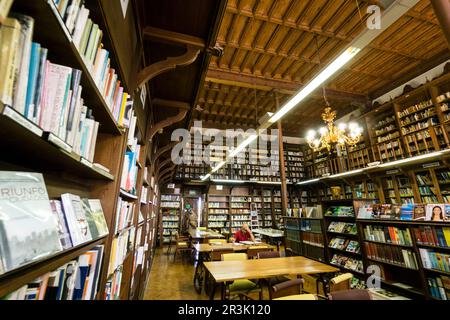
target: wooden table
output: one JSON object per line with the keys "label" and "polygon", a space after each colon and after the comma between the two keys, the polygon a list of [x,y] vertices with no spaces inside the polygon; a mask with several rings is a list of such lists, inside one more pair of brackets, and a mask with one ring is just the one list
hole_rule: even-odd
{"label": "wooden table", "polygon": [[246,252],[250,248],[254,246],[265,246],[268,248],[273,250],[275,247],[265,243],[260,243],[252,245],[242,245],[231,243],[227,243],[219,245],[213,245],[205,243],[199,243],[192,246],[198,254],[198,260],[194,272],[194,287],[197,293],[201,293],[204,284],[206,289],[206,280],[204,266],[204,261],[208,259],[209,254],[215,249],[232,249],[236,252]]}
{"label": "wooden table", "polygon": [[322,274],[339,272],[338,268],[304,257],[298,256],[294,257],[289,257],[240,261],[231,261],[205,262],[204,266],[215,282],[214,288],[210,293],[210,299],[214,299],[215,287],[219,282],[222,286],[226,282],[243,279],[262,279],[285,275]]}

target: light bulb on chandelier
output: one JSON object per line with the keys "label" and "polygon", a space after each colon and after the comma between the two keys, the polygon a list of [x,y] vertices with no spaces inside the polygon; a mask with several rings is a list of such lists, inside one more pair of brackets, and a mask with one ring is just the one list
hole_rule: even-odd
{"label": "light bulb on chandelier", "polygon": [[336,126],[334,123],[336,116],[336,111],[332,111],[331,107],[326,107],[322,116],[323,121],[327,124],[326,127],[321,127],[317,132],[313,130],[308,131],[306,139],[309,145],[315,152],[320,151],[326,148],[329,152],[330,151],[337,146],[341,147],[348,146],[354,146],[359,142],[363,132],[363,129],[356,123],[352,122],[347,124],[345,123],[341,123]]}

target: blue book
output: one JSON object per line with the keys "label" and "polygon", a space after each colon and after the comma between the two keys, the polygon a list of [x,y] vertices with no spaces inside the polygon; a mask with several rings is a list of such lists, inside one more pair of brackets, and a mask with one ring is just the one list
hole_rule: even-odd
{"label": "blue book", "polygon": [[30,119],[34,113],[34,104],[35,100],[34,100],[36,88],[37,76],[39,71],[40,53],[41,47],[40,49],[40,44],[33,42],[32,45],[30,59],[29,74],[28,78],[27,91],[25,106],[24,116]]}
{"label": "blue book", "polygon": [[440,246],[442,247],[446,247],[448,246],[446,242],[444,234],[442,228],[437,228],[435,229],[438,241]]}
{"label": "blue book", "polygon": [[99,83],[102,83],[104,79],[106,70],[108,65],[109,51],[104,50],[106,51],[106,54],[104,64],[102,70],[101,77],[100,75]]}
{"label": "blue book", "polygon": [[401,208],[401,215],[400,219],[403,220],[412,220],[413,218],[413,216],[414,204],[403,204]]}
{"label": "blue book", "polygon": [[75,282],[75,286],[73,294],[73,300],[82,300],[83,298],[84,287],[85,287],[87,277],[88,277],[90,270],[89,260],[89,256],[87,255],[82,255],[78,258],[79,262],[79,268]]}

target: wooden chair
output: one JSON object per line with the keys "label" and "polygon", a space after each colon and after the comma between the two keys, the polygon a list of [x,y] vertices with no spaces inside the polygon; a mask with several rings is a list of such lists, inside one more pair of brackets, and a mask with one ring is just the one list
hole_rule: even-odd
{"label": "wooden chair", "polygon": [[[353,274],[351,273],[345,273],[340,275],[339,275],[332,278],[330,280],[324,279],[324,286],[323,284],[324,291],[324,295],[326,295],[322,298],[327,298],[327,294],[333,292],[337,291],[350,290],[351,288],[351,279],[353,278]],[[318,287],[318,282],[316,285],[317,289]]]}
{"label": "wooden chair", "polygon": [[[225,299],[231,299],[232,295],[237,295],[241,299],[250,299],[249,294],[255,293],[259,293],[259,300],[262,300],[262,290],[260,286],[256,283],[247,279],[243,279],[237,280],[229,283],[225,283],[224,290],[222,293],[222,297]],[[243,261],[248,259],[247,253],[231,253],[227,254],[222,254],[222,261]]]}
{"label": "wooden chair", "polygon": [[273,248],[265,245],[261,245],[257,246],[253,246],[248,248],[247,253],[249,259],[252,259],[257,258],[258,254],[259,253],[264,252],[268,252],[273,251]]}
{"label": "wooden chair", "polygon": [[362,289],[355,289],[353,290],[347,290],[332,292],[328,294],[328,299],[331,300],[372,300],[372,296],[370,294],[368,290]]}
{"label": "wooden chair", "polygon": [[[272,300],[273,294],[273,286],[291,280],[291,279],[285,276],[275,276],[277,277],[267,278],[263,280],[264,282],[267,286],[269,293],[269,299]],[[264,251],[262,252],[258,252],[257,256],[259,260],[260,259],[280,258],[282,254],[278,251]]]}
{"label": "wooden chair", "polygon": [[175,250],[174,253],[174,262],[176,259],[177,254],[189,253],[192,254],[193,250],[191,246],[189,237],[185,236],[180,236],[178,233],[176,236]]}
{"label": "wooden chair", "polygon": [[210,260],[213,261],[222,261],[222,255],[225,254],[230,254],[234,253],[234,250],[231,248],[215,248],[213,247],[211,252],[210,255]]}
{"label": "wooden chair", "polygon": [[312,294],[303,294],[303,287],[304,279],[299,278],[297,279],[289,280],[275,285],[271,287],[272,292],[270,300],[317,300],[316,296]]}

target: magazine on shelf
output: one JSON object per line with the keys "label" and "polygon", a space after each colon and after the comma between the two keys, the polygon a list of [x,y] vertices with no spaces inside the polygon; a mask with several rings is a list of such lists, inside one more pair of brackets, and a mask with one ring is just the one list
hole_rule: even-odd
{"label": "magazine on shelf", "polygon": [[16,172],[0,171],[0,274],[4,273],[54,254],[62,250],[59,237],[58,223],[56,220],[51,208],[46,188],[42,174],[26,172]]}

